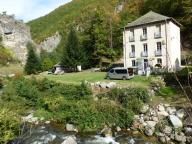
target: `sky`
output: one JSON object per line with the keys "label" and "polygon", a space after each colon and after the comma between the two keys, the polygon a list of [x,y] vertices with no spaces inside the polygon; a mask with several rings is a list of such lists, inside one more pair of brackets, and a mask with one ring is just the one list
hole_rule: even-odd
{"label": "sky", "polygon": [[66,3],[72,1],[70,0],[0,0],[0,12],[1,14],[4,10],[5,11],[10,15],[14,14],[17,19],[21,19],[25,21],[23,22],[27,22],[29,21],[45,15],[52,11],[61,5],[65,4]]}

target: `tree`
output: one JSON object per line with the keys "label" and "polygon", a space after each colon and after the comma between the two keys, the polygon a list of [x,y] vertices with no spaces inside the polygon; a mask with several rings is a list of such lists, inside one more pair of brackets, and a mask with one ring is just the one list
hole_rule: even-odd
{"label": "tree", "polygon": [[76,70],[77,65],[81,65],[82,53],[79,46],[79,41],[75,30],[71,27],[68,36],[66,44],[63,50],[63,54],[61,58],[61,62],[62,66],[69,68],[75,68]]}
{"label": "tree", "polygon": [[25,69],[24,69],[27,74],[36,74],[39,70],[40,72],[40,62],[38,57],[35,52],[35,48],[33,44],[32,43],[28,43],[27,46],[28,50],[28,54],[27,61],[25,67]]}

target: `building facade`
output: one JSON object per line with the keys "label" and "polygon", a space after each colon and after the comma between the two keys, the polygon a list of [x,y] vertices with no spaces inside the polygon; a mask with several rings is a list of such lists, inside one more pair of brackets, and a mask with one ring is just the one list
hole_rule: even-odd
{"label": "building facade", "polygon": [[129,24],[124,27],[123,37],[124,51],[124,67],[135,67],[141,70],[145,71],[147,67],[151,66],[149,67],[161,66],[165,68],[168,68],[168,70],[175,70],[179,68],[180,67],[181,59],[180,33],[180,28],[181,24],[180,24],[175,20],[172,18],[161,15],[151,11]]}

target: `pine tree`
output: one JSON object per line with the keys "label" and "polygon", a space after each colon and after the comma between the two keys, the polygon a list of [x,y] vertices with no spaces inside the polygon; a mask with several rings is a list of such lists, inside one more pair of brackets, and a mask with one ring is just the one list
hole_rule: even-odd
{"label": "pine tree", "polygon": [[62,67],[63,66],[67,68],[72,68],[76,69],[77,65],[80,65],[81,63],[82,53],[79,47],[79,41],[75,30],[71,27],[70,32],[69,32],[66,44],[63,50],[63,54],[61,60]]}
{"label": "pine tree", "polygon": [[28,50],[28,54],[27,61],[25,67],[25,69],[24,69],[27,74],[36,74],[39,70],[40,72],[40,62],[38,56],[36,54],[34,49],[36,48],[32,45],[34,44],[28,43],[27,46]]}

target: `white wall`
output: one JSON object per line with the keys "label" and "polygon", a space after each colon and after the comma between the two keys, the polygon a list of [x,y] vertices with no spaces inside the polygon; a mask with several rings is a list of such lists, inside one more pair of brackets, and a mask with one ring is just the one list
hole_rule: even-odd
{"label": "white wall", "polygon": [[[124,46],[125,44],[124,51],[124,67],[131,67],[132,65],[132,60],[136,60],[140,58],[141,58],[141,53],[143,50],[143,44],[146,43],[147,43],[148,47],[148,57],[146,57],[149,61],[150,59],[149,63],[153,65],[157,64],[157,58],[161,58],[162,60],[162,66],[166,66],[167,65],[166,60],[167,60],[166,55],[167,55],[166,50],[166,46],[170,57],[171,65],[175,66],[175,61],[178,57],[179,63],[180,61],[180,28],[171,22],[169,22],[166,26],[164,21],[162,24],[161,22],[161,38],[154,38],[154,34],[157,30],[156,25],[159,25],[157,24],[152,24],[147,26],[147,33],[148,39],[144,41],[141,41],[140,38],[143,32],[142,29],[144,27],[138,27],[134,28],[135,40],[134,42],[129,42],[129,37],[131,33],[130,34],[130,29],[126,29],[124,37]],[[155,51],[157,48],[156,43],[158,42],[162,42],[162,56],[158,57],[155,56]],[[131,51],[131,45],[135,45],[135,53],[136,57],[135,58],[131,58],[130,59],[129,54]],[[166,29],[167,31],[167,44],[166,41]]]}

